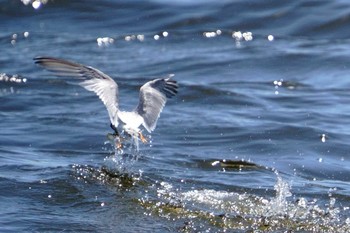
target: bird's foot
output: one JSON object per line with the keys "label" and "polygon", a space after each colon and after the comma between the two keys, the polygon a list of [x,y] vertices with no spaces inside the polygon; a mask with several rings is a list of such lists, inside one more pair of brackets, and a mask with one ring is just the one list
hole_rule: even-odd
{"label": "bird's foot", "polygon": [[120,136],[116,136],[115,145],[118,150],[122,149],[124,148],[124,144],[123,141],[124,143],[126,139],[124,137]]}
{"label": "bird's foot", "polygon": [[145,144],[148,142],[146,138],[142,133],[143,132],[139,132],[139,136],[141,141]]}
{"label": "bird's foot", "polygon": [[109,141],[114,142],[114,144],[117,149],[122,149],[123,147],[123,143],[121,142],[125,139],[118,134],[119,133],[108,133],[107,136],[108,140],[111,140]]}
{"label": "bird's foot", "polygon": [[116,144],[116,148],[118,149],[122,149],[123,148],[123,144],[119,141],[117,141]]}

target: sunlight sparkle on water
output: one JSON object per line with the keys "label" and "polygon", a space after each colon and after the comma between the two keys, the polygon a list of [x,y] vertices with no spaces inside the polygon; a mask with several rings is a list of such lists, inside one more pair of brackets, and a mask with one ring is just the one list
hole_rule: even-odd
{"label": "sunlight sparkle on water", "polygon": [[245,32],[242,34],[244,39],[246,40],[244,41],[249,41],[253,40],[253,36],[251,32]]}
{"label": "sunlight sparkle on water", "polygon": [[32,7],[35,9],[39,9],[42,4],[40,1],[35,1],[32,3]]}
{"label": "sunlight sparkle on water", "polygon": [[17,75],[14,75],[10,76],[5,73],[0,73],[0,82],[7,82],[22,83],[26,83],[27,81],[27,79],[26,78],[22,78]]}
{"label": "sunlight sparkle on water", "polygon": [[97,38],[97,43],[99,47],[103,46],[107,46],[113,43],[114,43],[114,39],[109,37],[101,37]]}
{"label": "sunlight sparkle on water", "polygon": [[31,0],[21,0],[24,5],[27,5],[31,3]]}
{"label": "sunlight sparkle on water", "polygon": [[203,32],[203,36],[207,38],[211,38],[221,35],[222,31],[221,33],[221,29],[220,31],[219,29],[215,31]]}
{"label": "sunlight sparkle on water", "polygon": [[154,35],[154,40],[159,40],[160,36],[158,35]]}
{"label": "sunlight sparkle on water", "polygon": [[141,34],[137,34],[139,35],[128,35],[124,36],[124,40],[129,42],[130,41],[136,40],[136,39],[140,41],[141,42],[143,42],[145,39],[145,35]]}
{"label": "sunlight sparkle on water", "polygon": [[283,85],[283,79],[278,80],[280,81],[276,80],[272,83],[275,85],[275,93],[274,91],[275,95],[278,95],[279,93],[278,89]]}
{"label": "sunlight sparkle on water", "polygon": [[134,35],[128,35],[124,37],[125,41],[130,41],[135,39],[137,37]]}
{"label": "sunlight sparkle on water", "polygon": [[239,41],[242,40],[243,37],[241,32],[239,31],[234,32],[232,34],[232,38],[233,38]]}
{"label": "sunlight sparkle on water", "polygon": [[140,34],[135,37],[140,41],[144,41],[145,37],[144,35]]}
{"label": "sunlight sparkle on water", "polygon": [[27,5],[31,4],[31,5],[35,10],[39,9],[42,5],[47,4],[48,0],[33,0],[35,1],[31,0],[21,0],[22,3],[27,6]]}

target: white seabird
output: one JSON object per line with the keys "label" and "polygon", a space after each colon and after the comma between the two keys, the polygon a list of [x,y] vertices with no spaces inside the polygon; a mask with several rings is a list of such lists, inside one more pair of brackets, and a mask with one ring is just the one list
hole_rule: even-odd
{"label": "white seabird", "polygon": [[161,78],[155,79],[146,83],[140,88],[139,99],[139,103],[133,111],[119,111],[118,85],[112,78],[99,70],[90,66],[88,66],[61,59],[49,57],[36,57],[34,60],[36,64],[40,65],[46,69],[53,72],[57,75],[75,78],[79,81],[78,84],[88,90],[96,93],[106,107],[108,112],[111,124],[111,128],[115,131],[115,137],[120,135],[117,129],[120,122],[124,131],[135,138],[139,137],[142,142],[147,142],[140,129],[141,124],[150,134],[156,127],[157,121],[166,103],[167,99],[176,95],[177,93],[178,86],[176,81],[171,79],[172,75],[167,78]]}

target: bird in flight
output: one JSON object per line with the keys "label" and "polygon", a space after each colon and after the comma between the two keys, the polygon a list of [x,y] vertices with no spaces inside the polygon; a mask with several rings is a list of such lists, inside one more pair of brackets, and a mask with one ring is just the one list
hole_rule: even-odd
{"label": "bird in flight", "polygon": [[[110,125],[114,132],[114,136],[119,137],[118,125],[122,125],[122,129],[129,135],[146,143],[147,141],[140,128],[141,124],[150,134],[156,127],[157,121],[166,103],[167,99],[176,95],[178,90],[178,85],[176,81],[171,79],[172,75],[167,78],[159,78],[145,83],[140,89],[139,98],[139,102],[135,109],[131,111],[122,111],[119,109],[118,84],[109,76],[96,68],[61,59],[49,57],[36,57],[34,59],[35,63],[54,73],[58,76],[62,76],[75,78],[80,86],[84,87],[87,90],[95,93],[101,100],[107,109],[111,123]],[[116,146],[122,146],[120,144]]]}

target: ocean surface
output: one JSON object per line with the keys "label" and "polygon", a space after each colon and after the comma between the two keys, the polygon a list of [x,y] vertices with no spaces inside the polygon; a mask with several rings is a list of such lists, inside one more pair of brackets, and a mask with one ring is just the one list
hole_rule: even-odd
{"label": "ocean surface", "polygon": [[[34,0],[0,0],[0,232],[350,232],[350,2],[343,0],[326,1],[234,0],[131,0]],[[112,133],[106,109],[95,94],[71,83],[65,77],[57,77],[34,64],[33,57],[48,56],[62,58],[95,67],[114,78],[119,85],[121,109],[132,110],[138,102],[138,90],[146,81],[172,74],[179,85],[178,95],[168,101],[158,122],[156,130],[150,135],[144,130],[149,142],[140,146],[139,151],[128,149],[119,152],[107,138],[107,133]]]}

